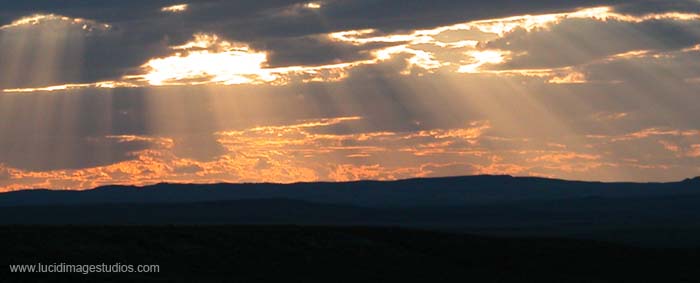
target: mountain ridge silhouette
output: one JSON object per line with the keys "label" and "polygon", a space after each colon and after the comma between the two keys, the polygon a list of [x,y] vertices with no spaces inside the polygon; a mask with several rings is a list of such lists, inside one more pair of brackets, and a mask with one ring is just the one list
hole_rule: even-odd
{"label": "mountain ridge silhouette", "polygon": [[105,186],[85,191],[30,190],[0,194],[0,225],[281,225],[297,225],[405,227],[504,236],[538,236],[609,240],[652,245],[700,247],[700,178],[668,183],[615,183],[572,181],[542,178],[482,175],[438,178],[424,178],[390,181],[316,182],[287,184],[261,183],[235,184],[159,184],[147,186]]}
{"label": "mountain ridge silhouette", "polygon": [[285,184],[271,183],[226,183],[202,184],[165,183],[143,186],[115,185],[104,186],[82,191],[37,189],[0,193],[0,206],[65,205],[107,203],[171,203],[204,202],[228,200],[283,198],[324,203],[333,203],[373,207],[455,206],[464,205],[503,203],[539,200],[575,199],[596,197],[607,198],[656,197],[700,194],[700,177],[677,182],[662,183],[602,182],[573,181],[535,177],[515,177],[507,175],[477,175],[434,178],[418,178],[389,181],[376,181],[370,180],[343,182],[305,182]]}

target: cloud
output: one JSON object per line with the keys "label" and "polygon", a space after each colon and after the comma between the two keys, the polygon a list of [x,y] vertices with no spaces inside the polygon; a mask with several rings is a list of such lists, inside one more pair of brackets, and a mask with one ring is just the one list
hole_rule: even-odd
{"label": "cloud", "polygon": [[653,0],[642,0],[621,4],[615,8],[621,13],[636,15],[640,15],[652,13],[663,13],[672,12],[681,13],[700,13],[700,5],[697,1],[691,0],[665,1]]}
{"label": "cloud", "polygon": [[691,63],[700,58],[700,50],[693,46],[681,50],[665,51],[647,51],[625,56],[620,56],[599,62],[580,67],[580,71],[585,72],[590,80],[599,81],[624,81],[645,82],[654,81],[658,82],[662,81],[678,85],[692,83],[695,79],[700,77],[700,70]]}
{"label": "cloud", "polygon": [[185,12],[189,7],[189,5],[187,4],[178,4],[174,5],[161,8],[161,10],[162,12],[177,13]]}
{"label": "cloud", "polygon": [[32,171],[45,171],[59,169],[73,169],[93,167],[112,164],[135,158],[133,153],[146,149],[151,146],[151,142],[146,140],[122,140],[105,137],[88,138],[42,135],[35,135],[29,140],[13,137],[3,137],[0,141],[0,160],[8,166],[14,168]]}
{"label": "cloud", "polygon": [[195,164],[191,164],[193,165],[185,165],[177,167],[173,170],[173,173],[186,175],[187,174],[196,174],[203,171],[205,169],[200,166]]}
{"label": "cloud", "polygon": [[[431,28],[465,22],[526,14],[541,14],[602,5],[615,5],[635,2],[594,0],[580,1],[553,1],[545,0],[516,3],[509,1],[433,1],[429,3],[422,1],[324,1],[320,7],[308,9],[308,1],[231,1],[209,0],[186,3],[162,0],[147,2],[130,0],[122,1],[102,1],[99,5],[77,1],[54,2],[42,0],[27,4],[5,1],[0,16],[0,25],[12,25],[13,21],[34,15],[55,15],[63,20],[44,21],[15,28],[22,37],[37,38],[24,43],[34,46],[45,45],[42,50],[50,49],[54,45],[72,44],[64,50],[75,54],[59,56],[54,66],[43,62],[29,62],[28,57],[18,59],[31,69],[19,73],[41,70],[51,70],[50,78],[29,80],[15,79],[3,82],[0,86],[5,89],[46,87],[51,85],[92,83],[117,80],[125,76],[139,74],[142,66],[152,59],[165,57],[173,54],[171,47],[183,44],[199,33],[215,34],[230,42],[240,42],[269,55],[265,63],[272,67],[321,65],[355,62],[372,58],[370,51],[393,44],[379,42],[355,46],[342,42],[328,40],[326,35],[341,31],[371,29],[381,33],[392,33]],[[80,24],[68,24],[78,19],[107,27],[103,32],[85,32]],[[54,32],[58,39],[43,35],[60,21],[64,27],[58,32]],[[15,57],[19,51],[2,47],[2,56]],[[12,44],[18,44],[18,39],[5,31],[2,36]],[[163,9],[173,7],[177,13],[164,13]],[[472,34],[477,41],[480,36]]]}
{"label": "cloud", "polygon": [[48,14],[23,18],[0,29],[0,59],[4,63],[2,67],[3,77],[0,81],[0,88],[15,88],[42,87],[72,83],[91,83],[109,80],[120,80],[123,76],[132,72],[149,58],[165,54],[167,43],[162,37],[152,37],[141,34],[142,38],[137,38],[121,28],[97,21]]}
{"label": "cloud", "polygon": [[370,60],[374,57],[370,52],[396,44],[384,43],[378,43],[362,45],[360,46],[336,42],[325,36],[306,36],[302,37],[278,38],[255,42],[252,47],[259,50],[264,50],[268,52],[267,64],[269,67],[304,66],[325,65],[359,61]]}
{"label": "cloud", "polygon": [[225,152],[223,148],[217,140],[215,136],[204,133],[195,133],[185,136],[181,136],[174,140],[174,144],[173,153],[179,157],[202,161],[207,161],[212,160],[221,155]]}
{"label": "cloud", "polygon": [[38,187],[83,188],[112,183],[248,181],[292,181],[377,179],[481,173],[553,176],[561,178],[617,180],[675,180],[698,174],[697,143],[680,134],[700,130],[697,89],[700,73],[697,63],[699,41],[693,3],[685,1],[453,1],[323,1],[319,7],[306,7],[307,1],[191,1],[185,10],[161,11],[187,1],[128,1],[94,3],[39,1],[30,4],[9,1],[0,13],[0,57],[3,61],[0,89],[20,88],[0,94],[0,160],[14,178],[3,188]]}
{"label": "cloud", "polygon": [[[591,174],[613,179],[630,174],[648,173],[665,174],[697,159],[698,145],[691,142],[698,132],[690,131],[649,129],[620,136],[589,137],[593,147],[578,146],[564,140],[555,140],[563,144],[528,139],[522,140],[495,135],[487,121],[474,121],[460,127],[412,131],[356,132],[336,131],[331,128],[366,120],[361,117],[337,117],[321,119],[301,120],[295,123],[262,126],[218,132],[215,140],[225,149],[220,153],[199,159],[178,152],[176,138],[125,135],[104,137],[119,144],[147,143],[149,147],[130,151],[131,158],[114,161],[108,164],[89,164],[84,168],[44,168],[40,171],[11,167],[13,175],[23,181],[5,185],[5,190],[31,187],[86,188],[107,184],[149,184],[159,182],[238,182],[263,181],[288,182],[325,180],[396,179],[420,176],[446,176],[470,174],[504,174],[581,177]],[[636,144],[637,140],[648,140],[657,150],[647,144]],[[673,142],[677,150],[663,154]],[[655,157],[640,154],[639,150],[654,153]],[[668,144],[661,144],[657,138],[662,138]],[[677,158],[678,154],[683,154],[683,160]],[[205,148],[212,147],[193,142]]]}
{"label": "cloud", "polygon": [[700,21],[651,20],[639,23],[615,20],[575,19],[567,19],[548,28],[538,29],[530,32],[520,29],[514,31],[503,37],[484,44],[482,48],[507,50],[514,54],[513,59],[494,67],[498,69],[544,69],[574,66],[589,63],[615,55],[641,50],[662,51],[673,51],[693,46],[699,42]]}
{"label": "cloud", "polygon": [[5,183],[5,181],[9,180],[11,177],[9,170],[3,167],[1,167],[0,170],[0,183]]}

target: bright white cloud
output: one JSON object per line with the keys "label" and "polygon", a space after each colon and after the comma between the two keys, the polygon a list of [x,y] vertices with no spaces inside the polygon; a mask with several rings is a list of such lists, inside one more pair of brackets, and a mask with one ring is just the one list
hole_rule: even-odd
{"label": "bright white cloud", "polygon": [[183,12],[187,10],[189,8],[188,4],[177,4],[179,5],[174,5],[166,7],[163,7],[161,10],[162,12],[177,13]]}

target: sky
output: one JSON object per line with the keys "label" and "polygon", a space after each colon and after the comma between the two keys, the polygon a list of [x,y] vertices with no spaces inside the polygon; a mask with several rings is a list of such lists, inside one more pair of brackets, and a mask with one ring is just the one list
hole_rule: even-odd
{"label": "sky", "polygon": [[417,0],[229,1],[51,0],[19,1],[0,0],[0,151],[0,191],[37,188],[86,189],[109,184],[145,185],[163,182],[277,182],[379,180],[481,174],[501,174],[601,181],[677,181],[700,174],[700,0],[574,0],[492,1]]}

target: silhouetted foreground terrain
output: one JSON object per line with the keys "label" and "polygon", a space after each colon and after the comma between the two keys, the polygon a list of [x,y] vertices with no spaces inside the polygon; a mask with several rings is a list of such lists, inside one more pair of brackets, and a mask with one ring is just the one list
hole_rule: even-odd
{"label": "silhouetted foreground terrain", "polygon": [[122,186],[106,186],[87,191],[63,191],[31,190],[0,194],[0,206],[39,205],[51,205],[119,203],[167,203],[200,202],[246,199],[261,199],[282,198],[324,203],[344,204],[371,207],[460,206],[464,205],[545,200],[553,200],[597,197],[608,198],[628,198],[695,195],[700,197],[700,177],[679,182],[667,183],[609,183],[570,181],[530,177],[492,176],[491,175],[475,176],[416,179],[393,181],[366,181],[331,183],[257,184],[160,184],[144,187]]}
{"label": "silhouetted foreground terrain", "polygon": [[[700,251],[700,178],[673,183],[597,183],[503,176],[475,176],[381,182],[368,181],[341,183],[179,185],[166,184],[144,187],[111,186],[83,192],[38,190],[0,194],[0,252],[2,260],[0,282],[37,282],[36,275],[54,281],[139,282],[153,279],[162,282],[566,282],[698,282]],[[9,273],[8,264],[36,264],[79,264],[157,264],[161,266],[160,274],[29,275]]]}
{"label": "silhouetted foreground terrain", "polygon": [[474,234],[509,236],[539,236],[605,240],[645,246],[668,247],[700,247],[700,178],[673,183],[613,183],[579,182],[535,178],[518,178],[507,176],[473,176],[447,178],[419,179],[385,182],[370,181],[338,183],[262,184],[231,184],[189,185],[161,184],[142,188],[114,186],[81,192],[71,191],[28,191],[0,194],[0,224],[13,225],[45,224],[120,225],[129,224],[148,225],[259,224],[263,225],[394,226],[441,230]]}
{"label": "silhouetted foreground terrain", "polygon": [[[269,226],[228,226],[88,227],[46,227],[8,227],[0,229],[1,269],[2,282],[38,282],[44,280],[72,282],[142,282],[147,281],[170,282],[535,282],[698,282],[699,250],[645,249],[590,241],[528,238],[494,238],[390,228]],[[32,264],[38,262],[80,264],[112,263],[131,264],[160,264],[161,272],[157,274],[9,274],[8,264]]]}

